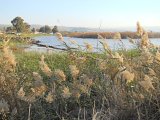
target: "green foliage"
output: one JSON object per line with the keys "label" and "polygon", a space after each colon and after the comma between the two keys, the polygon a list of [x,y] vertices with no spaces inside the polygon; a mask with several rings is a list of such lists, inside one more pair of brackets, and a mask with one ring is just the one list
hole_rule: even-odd
{"label": "green foliage", "polygon": [[16,30],[12,27],[7,27],[6,30],[7,33],[12,32],[14,32]]}
{"label": "green foliage", "polygon": [[29,32],[30,30],[30,25],[28,23],[24,23],[24,32]]}
{"label": "green foliage", "polygon": [[21,17],[18,17],[14,18],[11,22],[13,26],[16,30],[18,33],[27,32],[29,31],[30,27],[30,25],[28,23],[24,22],[24,21]]}
{"label": "green foliage", "polygon": [[39,31],[40,32],[45,33],[49,33],[47,34],[51,33],[51,29],[50,26],[46,25],[42,27],[41,27]]}
{"label": "green foliage", "polygon": [[59,27],[55,26],[54,27],[52,30],[53,34],[57,32],[58,32],[58,28]]}
{"label": "green foliage", "polygon": [[31,31],[34,33],[36,32],[36,29],[34,28],[33,27]]}

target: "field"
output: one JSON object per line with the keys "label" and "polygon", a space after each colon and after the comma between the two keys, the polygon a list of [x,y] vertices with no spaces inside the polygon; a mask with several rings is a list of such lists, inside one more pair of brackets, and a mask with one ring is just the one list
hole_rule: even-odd
{"label": "field", "polygon": [[[138,23],[137,28],[137,36],[139,36],[139,44],[135,43],[134,39],[130,39],[130,42],[138,45],[138,49],[126,51],[127,50],[112,51],[104,40],[104,36],[99,35],[99,42],[103,45],[104,49],[102,53],[92,53],[92,46],[88,43],[86,43],[86,51],[81,51],[70,48],[63,40],[63,36],[59,33],[57,33],[57,39],[61,41],[63,45],[65,45],[67,51],[49,53],[25,52],[18,48],[15,50],[10,48],[20,43],[11,39],[9,42],[10,36],[2,36],[1,38],[2,42],[1,41],[0,64],[0,118],[3,120],[55,120],[156,120],[160,119],[160,97],[159,99],[160,91],[160,58],[159,47],[151,44],[148,38],[148,33],[144,31]],[[116,40],[121,40],[119,33]],[[23,44],[27,44],[24,41]]]}

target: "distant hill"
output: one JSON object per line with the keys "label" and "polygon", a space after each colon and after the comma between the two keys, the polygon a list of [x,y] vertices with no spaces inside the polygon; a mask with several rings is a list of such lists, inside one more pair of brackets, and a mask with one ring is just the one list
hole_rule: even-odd
{"label": "distant hill", "polygon": [[[131,32],[136,31],[136,26],[134,27],[125,27],[109,28],[102,28],[104,29],[95,28],[79,27],[70,27],[62,26],[58,26],[59,31],[63,31],[74,32],[118,32],[133,31]],[[160,26],[152,26],[150,27],[144,27],[145,29],[146,30],[150,32],[150,31],[155,32],[160,32]],[[7,27],[12,26],[10,23],[10,25],[0,24],[0,30],[2,30]],[[35,28],[38,29],[44,25],[39,25],[33,24],[32,23],[31,28]],[[49,26],[52,28],[55,26]]]}

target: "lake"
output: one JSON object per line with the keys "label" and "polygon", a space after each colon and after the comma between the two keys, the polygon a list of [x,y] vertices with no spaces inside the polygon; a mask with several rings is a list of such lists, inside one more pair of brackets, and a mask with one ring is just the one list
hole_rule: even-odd
{"label": "lake", "polygon": [[[94,39],[86,38],[88,39],[80,38],[76,38],[64,37],[64,41],[70,46],[75,48],[79,47],[77,45],[72,43],[71,41],[76,41],[76,43],[82,47],[82,50],[85,50],[85,43],[87,43],[91,44],[94,48],[94,52],[98,52],[103,48],[101,44],[100,44],[98,39]],[[122,39],[123,43],[123,45],[121,41],[112,39],[107,39],[104,41],[106,41],[112,50],[116,50],[124,48],[128,50],[128,49],[132,49],[136,48],[136,45],[135,45],[131,43],[130,43],[128,39]],[[55,36],[42,36],[40,37],[36,37],[33,39],[40,41],[40,44],[54,46],[60,48],[65,48],[62,44],[62,42],[58,40],[57,39]],[[54,49],[48,48],[40,47],[36,45],[31,45],[30,47],[25,50],[30,51],[35,51],[44,52],[49,50],[53,50]],[[160,45],[160,38],[153,38],[149,40],[152,41],[150,42],[156,45]],[[140,40],[134,40],[138,42]]]}

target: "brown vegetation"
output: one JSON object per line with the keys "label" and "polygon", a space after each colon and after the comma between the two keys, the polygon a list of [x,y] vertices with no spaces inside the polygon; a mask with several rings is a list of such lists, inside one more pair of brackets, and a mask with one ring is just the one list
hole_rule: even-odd
{"label": "brown vegetation", "polygon": [[[40,119],[45,120],[98,120],[160,120],[160,97],[159,99],[160,91],[160,54],[159,47],[152,45],[149,40],[147,32],[141,29],[139,24],[137,31],[140,38],[140,44],[138,52],[136,56],[127,52],[111,51],[103,37],[99,34],[99,40],[105,49],[103,55],[91,53],[92,47],[88,44],[86,44],[86,49],[87,53],[81,51],[79,52],[68,49],[65,59],[66,63],[62,65],[64,69],[50,65],[53,61],[47,61],[47,55],[42,55],[40,60],[33,64],[38,64],[40,70],[30,71],[31,70],[25,71],[26,67],[26,64],[21,65],[18,63],[16,58],[8,46],[8,40],[4,38],[3,50],[1,51],[0,58],[0,118],[6,120],[6,119],[27,120],[36,120]],[[56,35],[62,43],[68,47],[65,43],[61,34],[60,33]],[[64,62],[59,59],[53,63],[58,66],[59,61]],[[116,34],[116,38],[120,39],[120,34]],[[28,75],[32,76],[29,79]]]}
{"label": "brown vegetation", "polygon": [[[93,38],[97,39],[98,35],[98,34],[105,38],[106,39],[113,39],[115,32],[72,32],[74,33],[70,33],[66,36],[72,37],[83,38]],[[136,32],[120,32],[122,40],[123,39],[127,39],[128,37],[134,39],[140,38],[137,34]],[[148,32],[149,39],[150,38],[160,38],[160,33],[158,32]]]}

